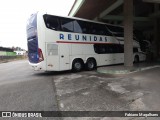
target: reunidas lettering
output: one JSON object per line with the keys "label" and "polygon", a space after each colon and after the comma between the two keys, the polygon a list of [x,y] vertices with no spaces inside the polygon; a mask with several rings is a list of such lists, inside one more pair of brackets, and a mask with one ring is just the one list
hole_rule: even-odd
{"label": "reunidas lettering", "polygon": [[72,34],[64,34],[60,33],[59,35],[59,39],[62,40],[73,41],[86,42],[84,41],[89,42],[108,42],[107,36],[100,36],[96,35],[98,36],[94,35],[86,35]]}

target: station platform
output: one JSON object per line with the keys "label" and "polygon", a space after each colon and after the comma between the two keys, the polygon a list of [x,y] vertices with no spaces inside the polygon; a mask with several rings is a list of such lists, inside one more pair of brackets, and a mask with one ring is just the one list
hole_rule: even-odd
{"label": "station platform", "polygon": [[114,65],[105,66],[101,67],[98,67],[97,70],[98,73],[111,74],[127,74],[141,71],[150,69],[158,67],[160,67],[160,62],[149,63],[145,62],[140,62],[142,63],[136,63],[132,66],[134,67],[125,67],[124,64]]}

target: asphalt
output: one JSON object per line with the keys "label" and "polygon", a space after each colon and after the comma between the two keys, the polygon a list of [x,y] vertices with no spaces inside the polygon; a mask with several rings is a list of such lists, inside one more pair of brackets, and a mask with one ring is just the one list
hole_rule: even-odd
{"label": "asphalt", "polygon": [[[76,73],[72,73],[61,76],[55,76],[54,78],[59,104],[60,110],[65,111],[121,111],[160,111],[160,106],[159,101],[160,97],[159,93],[160,89],[160,80],[159,76],[160,72],[160,67],[154,67],[142,65],[141,70],[139,71],[126,74],[100,74],[96,71]],[[135,117],[127,118],[109,118],[106,117],[102,118],[83,118],[85,120],[127,120],[159,120],[159,118],[133,118]],[[78,120],[83,119],[81,118],[65,118],[65,120]],[[105,68],[107,69],[107,65]]]}
{"label": "asphalt", "polygon": [[[149,69],[144,69],[140,71],[124,74],[108,74],[100,73],[96,71],[85,71],[77,73],[73,73],[69,71],[59,72],[35,72],[31,69],[26,60],[16,61],[5,63],[0,64],[0,111],[54,111],[58,110],[63,111],[160,111],[160,106],[159,101],[160,97],[159,93],[160,89],[160,80],[159,76],[160,72],[160,67],[151,67],[155,65],[151,65]],[[67,117],[69,118],[41,118],[45,120],[51,119],[78,120],[145,120],[159,120],[159,118],[132,118],[134,117],[125,118],[93,117],[95,118],[85,117],[77,117],[73,118]],[[114,68],[116,66],[105,66],[104,69]],[[139,66],[144,66],[140,68],[149,67],[144,64],[139,64]],[[30,117],[28,120],[32,120]],[[23,118],[19,118],[20,120]]]}
{"label": "asphalt", "polygon": [[[16,61],[5,63],[0,64],[0,111],[54,111],[59,110],[58,107],[56,97],[55,89],[54,85],[53,78],[52,76],[47,74],[47,73],[38,73],[31,70],[27,60],[19,60],[21,61]],[[31,120],[31,118],[28,118],[28,120]],[[47,120],[50,119],[49,117]]]}

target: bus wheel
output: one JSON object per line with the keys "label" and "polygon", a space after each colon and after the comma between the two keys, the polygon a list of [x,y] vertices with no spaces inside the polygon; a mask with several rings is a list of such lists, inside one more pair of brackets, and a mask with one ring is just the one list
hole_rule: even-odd
{"label": "bus wheel", "polygon": [[134,59],[134,63],[139,63],[139,56],[136,55]]}
{"label": "bus wheel", "polygon": [[72,70],[75,72],[80,72],[83,68],[83,64],[82,60],[78,59],[75,59],[72,64]]}
{"label": "bus wheel", "polygon": [[86,70],[90,70],[88,71],[93,70],[96,68],[96,61],[93,59],[88,59],[86,63]]}

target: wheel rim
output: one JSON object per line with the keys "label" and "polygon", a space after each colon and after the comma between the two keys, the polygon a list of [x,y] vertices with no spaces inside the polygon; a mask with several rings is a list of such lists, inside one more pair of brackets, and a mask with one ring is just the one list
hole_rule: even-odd
{"label": "wheel rim", "polygon": [[94,68],[94,64],[91,60],[88,64],[88,68],[92,68],[90,69]]}
{"label": "wheel rim", "polygon": [[74,65],[77,70],[80,70],[82,66],[81,67],[81,63],[77,62],[76,61],[75,65]]}

